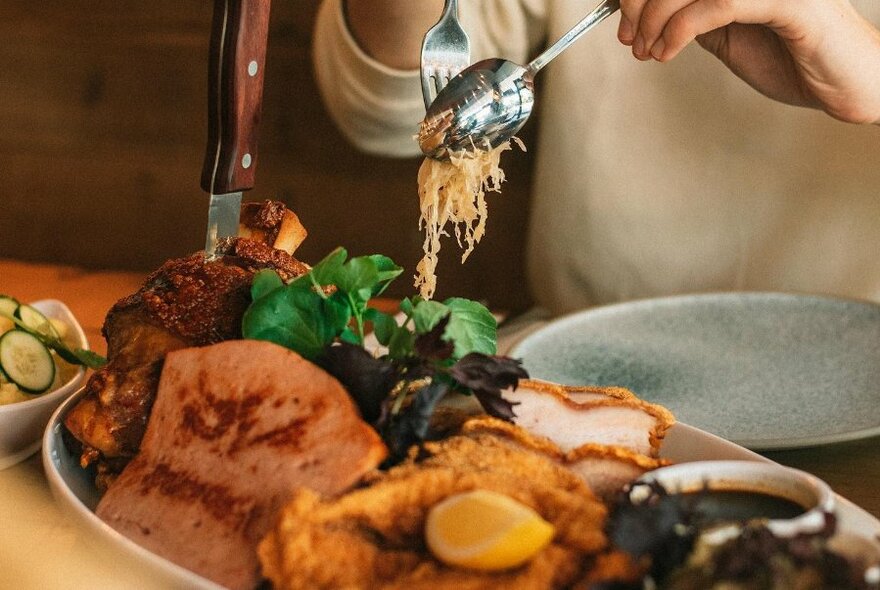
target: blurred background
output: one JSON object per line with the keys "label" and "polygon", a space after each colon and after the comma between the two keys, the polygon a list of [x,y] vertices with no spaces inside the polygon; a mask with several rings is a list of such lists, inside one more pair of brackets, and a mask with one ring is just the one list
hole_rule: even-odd
{"label": "blurred background", "polygon": [[[0,4],[0,196],[0,258],[71,265],[92,269],[151,271],[168,258],[184,256],[203,247],[208,197],[199,186],[206,130],[207,55],[213,2],[186,0],[156,0],[144,3],[101,0],[86,2],[3,0]],[[256,187],[245,200],[281,199],[299,215],[310,234],[297,256],[312,263],[340,244],[352,254],[385,253],[407,269],[388,294],[398,296],[414,294],[411,278],[421,254],[416,177],[420,159],[392,160],[367,156],[352,148],[335,129],[319,98],[311,67],[311,33],[318,0],[272,3]],[[463,266],[455,242],[447,240],[441,253],[437,299],[457,295],[483,300],[494,308],[516,311],[527,306],[523,258],[531,169],[530,154],[508,153],[503,162],[508,179],[501,195],[490,194],[487,236]],[[523,137],[527,145],[533,145],[534,120]]]}

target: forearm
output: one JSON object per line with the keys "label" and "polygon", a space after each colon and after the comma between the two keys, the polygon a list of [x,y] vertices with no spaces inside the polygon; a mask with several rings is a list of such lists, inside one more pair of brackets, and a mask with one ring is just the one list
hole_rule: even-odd
{"label": "forearm", "polygon": [[346,16],[351,33],[364,51],[379,62],[396,69],[409,70],[418,68],[421,44],[425,32],[438,20],[443,4],[441,0],[346,0],[345,4]]}
{"label": "forearm", "polygon": [[324,0],[318,12],[313,43],[314,71],[326,108],[342,133],[356,146],[366,152],[391,156],[413,156],[420,153],[417,142],[412,139],[425,112],[418,70],[401,70],[391,67],[368,55],[354,37],[345,21],[343,2],[339,0]]}

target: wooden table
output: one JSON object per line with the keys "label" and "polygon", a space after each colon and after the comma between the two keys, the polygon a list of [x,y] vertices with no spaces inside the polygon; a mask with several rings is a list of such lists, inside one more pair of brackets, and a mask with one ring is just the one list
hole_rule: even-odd
{"label": "wooden table", "polygon": [[[60,513],[51,498],[38,457],[34,457],[0,473],[0,522],[3,528],[0,538],[0,588],[71,588],[94,587],[110,588],[151,587],[148,579],[141,577],[142,573],[115,564],[112,550],[93,548],[83,541],[79,530]],[[110,306],[121,297],[137,290],[145,277],[143,273],[92,271],[49,265],[38,265],[0,259],[0,291],[24,301],[53,298],[65,301],[83,326],[93,349],[103,354],[105,344],[100,332],[104,317]],[[880,518],[880,436],[868,439],[813,448],[766,453],[774,461],[810,472],[827,481],[836,491]]]}
{"label": "wooden table", "polygon": [[33,301],[41,299],[57,299],[63,301],[70,309],[83,327],[93,350],[105,354],[106,344],[101,334],[101,329],[106,312],[118,299],[137,290],[145,279],[146,273],[107,271],[88,271],[74,267],[40,264],[32,264],[0,258],[0,293],[10,295],[21,301]]}

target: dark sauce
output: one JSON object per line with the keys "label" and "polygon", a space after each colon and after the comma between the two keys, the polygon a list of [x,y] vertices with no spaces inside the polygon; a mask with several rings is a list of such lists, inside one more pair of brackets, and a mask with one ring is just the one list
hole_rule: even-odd
{"label": "dark sauce", "polygon": [[695,502],[696,511],[708,521],[713,522],[745,521],[758,518],[777,519],[791,519],[804,514],[806,510],[803,506],[786,498],[754,491],[728,490],[706,490],[698,492],[686,493],[682,495],[690,502]]}

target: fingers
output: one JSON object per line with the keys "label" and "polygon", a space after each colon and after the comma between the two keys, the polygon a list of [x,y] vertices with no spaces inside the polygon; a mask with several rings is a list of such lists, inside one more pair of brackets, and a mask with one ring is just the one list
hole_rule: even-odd
{"label": "fingers", "polygon": [[671,11],[667,6],[658,6],[659,2],[652,2],[644,14],[638,33],[644,40],[646,59],[652,57],[659,61],[671,60],[688,44],[698,36],[720,28],[737,21],[742,22],[743,15],[737,13],[735,5],[739,0],[698,0]]}
{"label": "fingers", "polygon": [[676,56],[684,47],[698,36],[736,22],[747,24],[761,23],[766,24],[773,18],[765,0],[630,0],[621,3],[622,20],[629,20],[631,43],[633,54],[640,60],[655,59],[659,61],[666,61]]}
{"label": "fingers", "polygon": [[633,34],[632,49],[633,55],[640,60],[647,60],[652,58],[651,50],[660,37],[664,27],[671,17],[689,5],[696,0],[632,0],[631,5],[639,2],[640,6],[628,6],[632,11]]}
{"label": "fingers", "polygon": [[620,0],[620,11],[621,15],[620,24],[618,30],[618,38],[624,45],[633,45],[634,37],[641,15],[642,10],[647,0]]}

